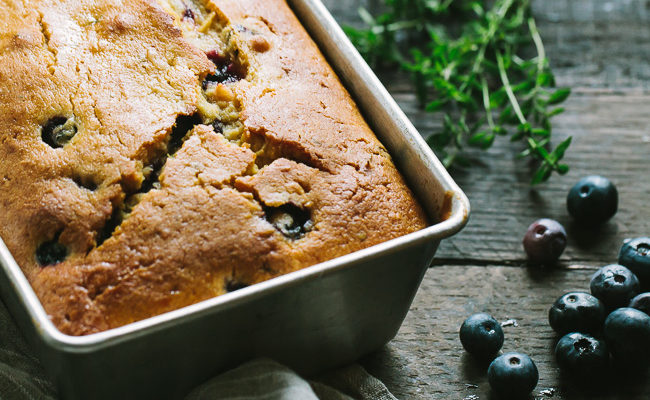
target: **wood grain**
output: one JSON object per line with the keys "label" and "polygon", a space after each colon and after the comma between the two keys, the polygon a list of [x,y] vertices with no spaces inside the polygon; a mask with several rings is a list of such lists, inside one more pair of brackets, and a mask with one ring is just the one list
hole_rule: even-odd
{"label": "wood grain", "polygon": [[[555,176],[547,183],[532,188],[529,183],[534,166],[515,156],[524,147],[500,137],[489,151],[468,151],[474,165],[466,169],[456,169],[451,171],[453,177],[470,198],[472,213],[468,226],[458,235],[443,242],[437,256],[437,264],[472,262],[482,264],[503,263],[521,265],[526,262],[521,240],[527,228],[534,220],[544,217],[556,219],[565,225],[570,237],[570,245],[561,259],[562,263],[578,262],[583,263],[602,264],[614,262],[624,238],[650,234],[650,211],[646,205],[650,194],[650,180],[642,178],[650,168],[650,119],[645,105],[650,103],[650,92],[636,89],[608,89],[574,88],[573,94],[564,105],[567,111],[554,119],[554,142],[558,142],[570,136],[574,139],[565,159],[572,169],[566,176]],[[616,184],[620,193],[619,212],[611,221],[597,229],[582,229],[573,222],[566,210],[566,195],[573,184],[584,175],[597,174],[606,176]],[[388,80],[385,73],[380,75],[402,108],[424,137],[434,133],[441,127],[439,115],[431,115],[420,110],[405,77]]]}
{"label": "wood grain", "polygon": [[[577,87],[618,88],[650,88],[650,1],[644,0],[532,0],[532,9],[545,44],[546,51],[558,79],[558,84]],[[341,25],[362,26],[357,10],[362,6],[374,13],[380,12],[384,0],[322,0]]]}
{"label": "wood grain", "polygon": [[[650,163],[650,0],[611,1],[599,0],[534,0],[533,9],[559,85],[571,86],[574,92],[565,105],[566,112],[553,120],[555,143],[573,135],[574,142],[565,159],[572,166],[569,174],[532,189],[528,183],[533,166],[514,157],[520,146],[501,139],[489,152],[474,151],[469,154],[475,162],[471,168],[452,171],[452,175],[468,195],[473,207],[470,222],[462,233],[442,243],[433,268],[429,270],[404,324],[396,338],[382,350],[364,359],[362,363],[401,399],[492,399],[485,377],[485,369],[463,351],[457,336],[462,321],[472,313],[486,310],[501,320],[517,319],[519,326],[505,328],[506,339],[504,351],[525,351],[535,360],[540,371],[540,383],[534,393],[536,399],[551,398],[541,390],[554,389],[553,399],[580,400],[650,399],[650,375],[635,379],[618,375],[592,390],[582,388],[561,377],[552,353],[556,338],[547,323],[547,311],[554,300],[568,290],[587,290],[590,277],[597,267],[615,262],[623,238],[650,234],[650,181],[647,177]],[[569,189],[581,176],[602,173],[618,185],[620,195],[619,212],[611,221],[598,229],[583,229],[573,223],[566,210],[565,199]],[[569,234],[569,245],[557,269],[542,272],[527,268],[520,240],[528,225],[541,216],[557,219],[566,226]],[[440,128],[440,115],[421,112],[407,76],[389,71],[377,71],[380,78],[422,134],[428,136]],[[374,10],[381,0],[323,0],[343,24],[359,25],[356,8],[364,6]]]}
{"label": "wood grain", "polygon": [[[554,143],[573,135],[574,141],[565,159],[573,169],[566,176],[553,178],[549,183],[531,188],[529,181],[533,167],[515,156],[521,147],[502,137],[488,153],[476,151],[468,153],[476,161],[474,166],[465,170],[453,170],[452,175],[470,198],[473,208],[470,223],[461,234],[442,243],[437,263],[495,263],[521,264],[526,261],[520,241],[528,225],[538,218],[545,217],[557,219],[568,228],[572,243],[562,258],[562,262],[612,263],[624,238],[650,233],[650,213],[646,205],[650,190],[650,180],[641,178],[650,168],[650,121],[646,104],[650,104],[650,90],[629,87],[609,88],[615,82],[606,82],[598,70],[593,70],[590,78],[570,68],[555,67],[558,81],[573,87],[573,94],[564,105],[567,111],[554,119]],[[565,197],[570,188],[581,176],[599,174],[609,177],[617,186],[621,194],[618,216],[599,229],[583,230],[573,224],[566,210]],[[562,65],[595,57],[589,49],[609,54],[602,62],[627,60],[631,65],[650,65],[619,53],[622,47],[634,47],[639,54],[650,57],[650,51],[644,51],[650,40],[638,41],[623,35],[615,41],[595,42],[587,47],[577,38],[572,52],[565,53],[559,48],[567,44],[562,38],[546,42],[551,59]],[[378,71],[378,75],[423,136],[427,137],[441,128],[441,116],[421,111],[407,76],[393,71]],[[604,1],[578,1],[582,6],[572,6],[572,14],[560,6],[566,2],[555,1],[534,3],[542,15],[540,30],[550,35],[569,28],[581,9],[600,10]],[[650,34],[649,15],[633,13],[641,6],[624,8],[616,2],[610,16],[592,11],[599,24],[610,27],[623,25],[620,20],[635,15],[632,25],[646,21],[646,25],[635,31]],[[354,20],[358,6],[366,3],[356,0],[345,0],[340,3],[335,1],[325,1],[333,7],[334,15],[346,23]],[[582,25],[588,22],[578,21],[572,32],[586,34]],[[601,89],[581,86],[593,82],[603,82]],[[591,29],[591,41],[597,41],[599,33]],[[621,43],[635,43],[639,46],[622,46]]]}
{"label": "wood grain", "polygon": [[[642,178],[648,173],[650,154],[650,133],[647,129],[650,120],[643,104],[650,104],[650,95],[646,93],[576,89],[566,105],[566,113],[557,117],[554,124],[554,138],[558,141],[570,135],[575,138],[565,160],[573,169],[565,176],[555,176],[547,183],[534,188],[529,186],[530,166],[514,156],[519,146],[502,141],[486,154],[474,154],[481,164],[466,171],[455,171],[454,176],[468,195],[473,206],[473,212],[469,225],[462,233],[445,242],[438,253],[439,262],[464,262],[461,260],[478,260],[489,263],[507,263],[520,265],[526,262],[520,241],[529,224],[541,217],[557,219],[568,229],[569,245],[561,260],[564,264],[574,262],[596,264],[614,263],[624,238],[650,234],[650,213],[647,204],[650,193],[650,180]],[[605,175],[617,185],[619,192],[619,212],[611,221],[597,229],[584,229],[573,222],[566,210],[566,196],[570,188],[580,177],[593,174]]]}
{"label": "wood grain", "polygon": [[530,355],[538,367],[540,374],[540,381],[534,393],[536,399],[548,398],[540,394],[541,390],[555,389],[554,399],[588,400],[623,399],[647,399],[650,392],[650,374],[635,378],[613,374],[602,386],[584,388],[561,376],[554,360],[553,350],[557,339],[547,322],[548,309],[555,299],[567,291],[587,289],[593,269],[575,265],[541,274],[525,268],[498,266],[447,266],[430,268],[403,326],[396,338],[382,350],[361,361],[368,371],[383,381],[399,399],[471,399],[471,395],[479,396],[475,399],[491,399],[485,372],[487,367],[464,352],[458,338],[458,329],[467,316],[476,312],[488,312],[500,321],[515,319],[518,325],[504,327],[505,339],[503,352],[520,351]]}
{"label": "wood grain", "polygon": [[552,65],[558,76],[559,85],[620,88],[650,88],[650,29],[648,25],[650,18],[650,3],[646,0],[630,0],[622,1],[600,0],[533,0],[533,12],[539,23],[541,31]]}
{"label": "wood grain", "polygon": [[[552,350],[557,339],[547,324],[547,312],[553,301],[567,290],[586,290],[590,276],[598,266],[613,262],[623,237],[650,235],[650,182],[648,178],[650,155],[650,0],[533,0],[533,9],[559,84],[572,87],[574,91],[566,106],[566,113],[556,118],[554,136],[557,142],[572,134],[575,142],[566,158],[572,169],[570,174],[533,189],[528,183],[532,166],[513,157],[519,146],[501,139],[489,152],[474,152],[470,154],[477,163],[469,169],[451,171],[474,205],[471,221],[463,232],[442,244],[434,267],[429,269],[402,328],[395,339],[383,349],[363,359],[361,363],[400,399],[492,399],[485,375],[485,366],[465,354],[458,339],[458,329],[465,318],[475,312],[486,311],[503,321],[513,318],[519,325],[504,328],[506,336],[504,351],[522,351],[532,356],[540,370],[540,382],[534,393],[535,400],[551,398],[542,390],[555,389],[553,399],[564,400],[650,399],[650,373],[636,378],[615,373],[600,385],[595,381],[586,389],[560,375]],[[612,221],[597,230],[583,230],[573,224],[565,211],[565,196],[571,185],[581,176],[594,173],[606,175],[616,183],[620,192],[620,211]],[[567,226],[571,240],[558,268],[544,271],[526,268],[520,241],[527,226],[539,217],[555,217]],[[440,128],[440,115],[423,113],[418,107],[407,76],[384,71],[380,77],[423,135],[430,135]],[[11,365],[0,365],[0,370],[19,370],[37,383],[31,390],[53,391],[12,325],[7,321],[8,328],[0,332],[2,342],[17,353],[11,356]],[[382,0],[323,0],[342,24],[359,25],[358,7],[363,6],[375,12]],[[2,398],[39,397],[23,389],[23,393],[2,393]],[[16,375],[3,373],[0,380],[15,381]],[[0,304],[0,315],[8,315]]]}

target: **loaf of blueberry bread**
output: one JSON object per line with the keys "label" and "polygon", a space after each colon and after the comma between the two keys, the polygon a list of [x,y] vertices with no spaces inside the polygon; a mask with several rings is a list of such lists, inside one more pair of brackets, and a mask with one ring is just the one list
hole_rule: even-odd
{"label": "loaf of blueberry bread", "polygon": [[54,324],[65,334],[83,335],[110,329],[207,299],[419,230],[427,225],[426,217],[378,140],[374,137],[354,103],[286,3],[281,0],[0,0],[0,235],[26,275]]}

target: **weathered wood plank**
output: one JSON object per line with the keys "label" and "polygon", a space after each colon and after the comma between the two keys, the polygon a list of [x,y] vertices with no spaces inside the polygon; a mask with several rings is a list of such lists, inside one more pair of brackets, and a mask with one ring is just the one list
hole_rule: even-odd
{"label": "weathered wood plank", "polygon": [[[650,193],[650,180],[641,178],[650,168],[650,119],[645,105],[650,103],[650,91],[639,89],[604,89],[580,87],[578,83],[589,84],[578,73],[562,67],[564,61],[594,57],[600,62],[627,62],[631,65],[650,65],[632,57],[621,55],[622,47],[632,48],[643,57],[650,56],[650,51],[644,51],[650,41],[637,38],[628,42],[625,35],[603,42],[599,29],[583,30],[581,24],[591,20],[583,20],[580,10],[586,8],[598,24],[611,27],[623,25],[622,20],[629,18],[630,35],[650,33],[649,23],[638,31],[632,27],[649,19],[648,13],[638,11],[640,5],[633,1],[611,4],[612,10],[609,14],[600,12],[603,2],[582,0],[570,7],[565,1],[536,2],[535,10],[542,15],[541,29],[550,32],[558,29],[582,35],[565,55],[559,47],[568,46],[562,35],[550,38],[549,54],[561,64],[556,69],[558,80],[574,87],[574,94],[565,105],[567,112],[554,119],[554,135],[556,143],[571,135],[575,140],[565,159],[573,169],[567,176],[554,178],[548,183],[532,189],[528,184],[533,166],[515,157],[519,146],[502,139],[488,152],[470,152],[477,164],[466,170],[451,171],[455,178],[468,195],[474,208],[469,225],[461,234],[443,243],[438,254],[439,263],[524,263],[525,257],[520,242],[527,227],[534,220],[543,217],[556,218],[568,228],[571,243],[561,262],[609,263],[614,261],[621,242],[626,237],[650,234],[650,215],[646,203]],[[566,211],[565,200],[568,190],[580,177],[589,174],[602,174],[613,180],[620,190],[620,211],[613,220],[598,230],[583,230],[573,224]],[[379,76],[422,134],[426,137],[440,129],[441,116],[425,113],[419,108],[407,76],[389,71],[380,71]],[[347,21],[353,20],[359,0],[346,0],[340,3],[332,1],[325,2],[333,6],[337,17]],[[606,82],[601,75],[595,74],[590,79],[605,86],[616,82]],[[582,46],[584,35],[589,36],[589,47]],[[592,51],[603,52],[603,57],[594,55]]]}
{"label": "weathered wood plank", "polygon": [[[594,265],[614,261],[620,241],[627,236],[650,234],[650,214],[647,203],[650,196],[650,181],[647,177],[650,154],[650,119],[647,112],[650,95],[650,3],[646,0],[607,1],[602,0],[535,0],[534,11],[560,84],[576,88],[564,115],[557,117],[555,134],[558,140],[574,134],[576,141],[567,159],[574,169],[569,175],[533,190],[527,185],[530,166],[513,158],[515,145],[502,142],[485,154],[474,153],[480,165],[465,171],[455,171],[454,176],[472,199],[474,210],[473,219],[464,233],[444,243],[439,254],[438,262],[456,264],[430,268],[399,335],[384,349],[362,361],[368,370],[384,381],[400,399],[490,399],[484,368],[464,353],[457,337],[457,331],[464,318],[473,312],[488,311],[501,320],[516,319],[520,326],[506,328],[505,351],[517,350],[531,354],[540,369],[541,381],[535,393],[541,399],[540,390],[551,388],[559,390],[553,399],[648,399],[650,391],[650,375],[636,381],[614,376],[601,391],[589,393],[560,378],[552,353],[555,338],[546,321],[547,310],[556,297],[569,290],[586,289]],[[564,209],[564,197],[571,184],[580,176],[589,173],[602,173],[615,180],[621,192],[621,210],[616,219],[597,232],[583,232],[571,225]],[[534,219],[543,216],[555,217],[567,225],[572,239],[563,261],[566,266],[580,260],[592,267],[571,266],[538,274],[526,269],[508,266],[524,264],[519,242],[525,228]],[[384,82],[424,135],[439,129],[439,119],[418,109],[407,79],[383,73]],[[341,22],[358,23],[357,9],[360,4],[375,9],[379,0],[324,0]],[[16,340],[17,333],[11,330],[5,340]],[[40,371],[27,369],[27,373],[40,376]],[[19,344],[21,352],[28,352]],[[475,266],[461,265],[474,262]]]}
{"label": "weathered wood plank", "polygon": [[558,84],[565,85],[600,87],[650,87],[650,4],[645,0],[612,1],[608,0],[535,0],[533,4],[533,13],[539,22],[540,30],[553,66],[558,76]]}
{"label": "weathered wood plank", "polygon": [[[563,262],[612,263],[624,238],[650,234],[650,212],[646,206],[650,193],[650,180],[644,179],[650,168],[650,133],[647,129],[650,121],[644,104],[650,104],[650,94],[634,92],[615,93],[604,91],[576,90],[566,105],[566,113],[556,118],[554,135],[558,141],[572,134],[575,140],[565,159],[573,169],[564,177],[555,176],[547,183],[536,188],[529,187],[530,168],[527,163],[515,158],[516,146],[503,141],[485,154],[477,155],[482,165],[473,167],[466,171],[453,174],[474,205],[470,223],[462,233],[442,245],[439,258],[474,259],[500,262],[505,260],[519,264],[525,258],[520,241],[528,225],[537,218],[546,217],[557,219],[569,230],[569,246],[562,258]],[[566,210],[566,196],[571,186],[583,175],[599,174],[609,177],[618,187],[620,195],[619,211],[616,217],[599,229],[584,229],[573,223]]]}
{"label": "weathered wood plank", "polygon": [[[547,54],[556,73],[560,85],[619,88],[621,87],[650,88],[650,3],[646,0],[629,0],[623,1],[601,0],[533,0],[533,12],[545,44]],[[322,0],[340,23],[355,26],[362,26],[357,11],[361,5],[372,11],[376,11],[384,2],[380,0]]]}
{"label": "weathered wood plank", "polygon": [[[650,195],[650,180],[642,178],[650,169],[650,117],[645,105],[650,104],[650,92],[636,89],[606,89],[574,88],[573,94],[564,105],[567,111],[554,119],[554,143],[570,136],[575,138],[565,159],[572,169],[566,176],[555,176],[547,183],[534,188],[529,185],[532,165],[515,157],[521,145],[511,143],[505,138],[498,138],[493,148],[486,152],[469,151],[476,164],[469,168],[451,171],[453,176],[469,197],[473,207],[470,222],[463,232],[442,244],[438,256],[441,263],[474,261],[523,264],[525,257],[520,241],[528,225],[537,218],[546,217],[557,219],[567,227],[570,237],[570,244],[561,262],[614,263],[623,238],[650,234],[650,212],[646,206]],[[585,230],[573,224],[566,210],[566,196],[571,186],[581,177],[590,174],[601,174],[610,178],[618,187],[620,194],[619,212],[615,218],[600,229]],[[419,107],[406,77],[392,73],[379,74],[399,104],[422,134],[427,137],[441,128],[440,116],[423,112]]]}
{"label": "weathered wood plank", "polygon": [[[517,146],[501,140],[489,152],[471,152],[477,163],[472,169],[453,171],[453,175],[469,196],[474,208],[471,221],[463,233],[443,243],[437,257],[438,266],[430,269],[399,334],[385,349],[363,360],[368,370],[382,380],[400,399],[491,399],[484,369],[464,353],[457,337],[458,328],[464,319],[473,312],[488,311],[500,320],[517,319],[519,327],[506,327],[505,351],[524,351],[534,358],[540,370],[540,381],[535,398],[548,398],[539,392],[550,387],[557,390],[554,399],[646,399],[650,397],[650,376],[634,381],[617,375],[595,391],[586,391],[561,378],[552,351],[556,338],[547,323],[547,309],[559,295],[570,290],[586,290],[590,276],[597,266],[615,261],[618,248],[624,237],[650,234],[650,214],[647,203],[650,198],[650,180],[644,178],[650,169],[650,116],[647,111],[650,101],[650,2],[643,0],[612,1],[600,0],[534,0],[533,9],[559,84],[574,87],[574,93],[566,105],[566,113],[556,118],[554,136],[557,142],[573,134],[574,143],[566,159],[572,168],[570,174],[533,189],[528,184],[532,166],[514,157]],[[583,230],[571,223],[565,208],[565,197],[570,186],[581,176],[594,173],[606,175],[617,184],[621,195],[618,216],[598,230]],[[541,216],[559,219],[569,230],[570,244],[562,259],[563,267],[541,274],[518,266],[526,264],[520,241],[528,224]],[[440,128],[440,116],[424,113],[418,108],[407,76],[383,71],[379,76],[422,134],[426,136]],[[369,0],[325,0],[339,20],[351,24],[359,23],[355,8]]]}
{"label": "weathered wood plank", "polygon": [[547,322],[547,312],[554,300],[566,291],[587,290],[593,269],[580,266],[554,270],[544,274],[536,274],[524,268],[497,266],[493,267],[471,266],[442,266],[429,269],[403,326],[396,338],[382,350],[361,361],[369,372],[381,379],[399,399],[473,399],[489,399],[489,387],[485,374],[486,367],[464,352],[458,338],[458,330],[464,319],[472,313],[486,311],[502,322],[513,318],[519,325],[504,327],[505,339],[503,351],[521,351],[531,356],[539,367],[540,381],[534,393],[536,399],[548,398],[538,393],[551,388],[557,391],[553,399],[589,400],[610,399],[647,399],[650,392],[650,373],[636,379],[627,379],[623,376],[612,375],[603,386],[591,391],[577,386],[569,379],[561,378],[553,354],[556,337]]}

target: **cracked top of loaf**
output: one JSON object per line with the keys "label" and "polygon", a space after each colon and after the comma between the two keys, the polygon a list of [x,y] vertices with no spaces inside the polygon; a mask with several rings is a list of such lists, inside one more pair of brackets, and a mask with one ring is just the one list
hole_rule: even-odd
{"label": "cracked top of loaf", "polygon": [[283,0],[0,0],[0,234],[26,275],[54,324],[65,334],[82,335],[105,330],[172,310],[419,230],[427,225],[425,215],[337,77]]}

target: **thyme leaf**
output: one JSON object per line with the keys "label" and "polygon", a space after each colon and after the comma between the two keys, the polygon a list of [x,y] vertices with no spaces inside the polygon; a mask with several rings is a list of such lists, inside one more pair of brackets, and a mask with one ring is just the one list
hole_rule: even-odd
{"label": "thyme leaf", "polygon": [[572,140],[568,138],[554,148],[550,146],[552,129],[551,118],[563,112],[564,108],[556,107],[568,98],[571,92],[569,88],[555,88],[555,79],[550,68],[543,43],[530,9],[530,0],[497,0],[490,2],[471,0],[383,0],[386,12],[375,17],[365,9],[358,11],[367,28],[361,29],[346,27],[346,32],[367,61],[374,67],[399,68],[409,73],[420,105],[428,112],[443,112],[443,128],[427,138],[427,142],[441,158],[446,167],[467,165],[468,161],[463,153],[466,147],[489,149],[498,136],[509,136],[511,141],[524,143],[525,148],[518,157],[536,159],[539,165],[531,180],[531,184],[538,184],[549,179],[553,172],[565,174],[570,168],[561,161]]}

